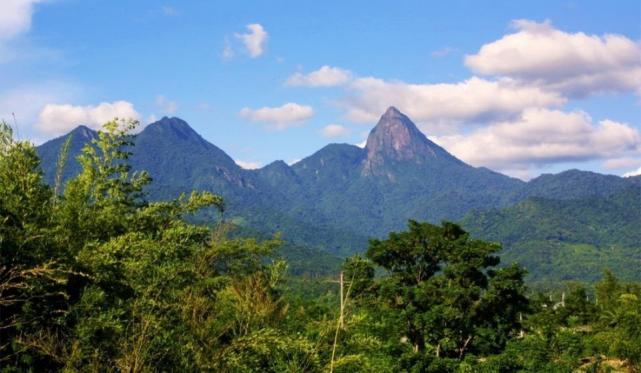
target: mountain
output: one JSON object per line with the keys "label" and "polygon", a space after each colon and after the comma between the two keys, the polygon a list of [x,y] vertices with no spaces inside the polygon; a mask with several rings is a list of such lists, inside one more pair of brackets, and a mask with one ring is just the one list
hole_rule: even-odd
{"label": "mountain", "polygon": [[182,193],[194,190],[205,190],[228,195],[227,203],[233,205],[245,199],[252,199],[258,193],[258,189],[254,182],[253,175],[241,168],[222,150],[205,140],[184,121],[177,118],[166,118],[149,125],[135,138],[135,146],[132,150],[131,163],[135,169],[148,171],[154,180],[149,191],[153,198],[173,198]]}
{"label": "mountain", "polygon": [[351,230],[370,236],[381,236],[392,230],[402,229],[410,218],[433,221],[445,219],[458,219],[471,209],[501,206],[507,201],[505,196],[525,183],[482,168],[475,168],[462,162],[425,137],[407,117],[393,107],[388,109],[371,132],[364,149],[344,144],[329,145],[292,166],[295,173],[300,177],[304,190],[302,204],[313,204],[313,208]]}
{"label": "mountain", "polygon": [[66,135],[53,139],[41,145],[37,149],[41,160],[43,172],[45,179],[48,183],[53,184],[55,178],[57,161],[59,157],[61,149],[68,137],[71,137],[68,158],[63,171],[63,181],[79,173],[81,169],[81,165],[77,162],[76,157],[81,151],[85,144],[87,144],[98,137],[97,132],[83,125],[80,125]]}
{"label": "mountain", "polygon": [[[410,119],[395,108],[390,106],[370,133],[364,148],[346,144],[331,144],[291,166],[279,160],[257,170],[243,170],[222,150],[202,138],[184,120],[166,117],[146,127],[136,138],[131,161],[134,169],[149,171],[154,182],[148,191],[151,199],[170,198],[195,189],[211,191],[223,195],[227,208],[225,216],[246,228],[265,233],[282,232],[284,240],[341,255],[364,251],[369,237],[381,237],[394,230],[404,229],[408,219],[436,222],[443,220],[461,220],[468,212],[505,208],[532,197],[568,200],[593,196],[609,196],[631,185],[641,185],[636,178],[626,179],[574,170],[555,175],[544,175],[527,183],[484,168],[473,167],[461,161],[433,142],[420,131]],[[73,137],[69,161],[64,174],[66,179],[78,172],[79,166],[74,159],[81,147],[97,136],[94,131],[82,126],[67,135]],[[57,156],[66,136],[50,141],[38,147],[47,181],[53,181]],[[214,216],[202,215],[200,219],[212,219]]]}
{"label": "mountain", "polygon": [[578,199],[598,196],[605,197],[612,195],[625,189],[634,184],[640,185],[635,178],[623,178],[612,175],[604,175],[592,172],[584,171],[574,169],[555,174],[544,174],[532,180],[526,184],[526,186],[514,194],[513,199],[518,201],[530,197],[539,197],[551,199]]}
{"label": "mountain", "polygon": [[[598,280],[606,267],[615,270],[618,276],[627,280],[641,280],[641,228],[641,187],[629,186],[603,196],[603,190],[597,189],[600,194],[578,199],[555,199],[532,197],[504,209],[471,212],[462,221],[463,226],[477,237],[502,243],[504,249],[502,255],[504,262],[517,262],[528,268],[530,281],[558,282],[565,280]],[[587,174],[582,176],[592,179],[594,175]],[[609,189],[618,186],[618,180]]]}
{"label": "mountain", "polygon": [[363,173],[368,174],[374,174],[385,169],[384,165],[393,165],[404,162],[412,163],[418,166],[432,164],[455,164],[459,165],[463,163],[429,140],[414,124],[410,119],[394,107],[390,107],[383,115],[375,128],[371,131],[366,143],[366,157],[363,164]]}

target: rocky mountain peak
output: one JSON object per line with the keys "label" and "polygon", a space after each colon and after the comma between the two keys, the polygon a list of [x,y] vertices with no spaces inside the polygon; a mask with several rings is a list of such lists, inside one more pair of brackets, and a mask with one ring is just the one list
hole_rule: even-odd
{"label": "rocky mountain peak", "polygon": [[384,163],[389,160],[396,161],[414,161],[418,163],[423,163],[433,159],[456,159],[443,149],[429,140],[406,115],[401,112],[396,108],[392,106],[386,110],[375,127],[370,133],[365,148],[367,154],[364,166],[364,172],[369,173],[379,165]]}
{"label": "rocky mountain peak", "polygon": [[371,132],[368,138],[366,147],[368,154],[368,158],[383,155],[392,159],[401,160],[414,158],[419,153],[423,153],[427,140],[410,119],[394,107],[390,107],[381,117],[377,125]]}

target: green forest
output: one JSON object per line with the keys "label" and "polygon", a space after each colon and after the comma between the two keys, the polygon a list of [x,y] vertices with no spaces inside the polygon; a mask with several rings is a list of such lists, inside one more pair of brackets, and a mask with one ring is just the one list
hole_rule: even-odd
{"label": "green forest", "polygon": [[[539,372],[641,372],[641,285],[616,278],[617,267],[603,273],[595,283],[566,282],[549,289],[527,287],[525,269],[517,264],[499,263],[500,245],[475,238],[456,223],[433,224],[409,220],[406,229],[369,242],[362,255],[346,258],[337,272],[322,276],[299,269],[294,271],[282,253],[288,244],[276,236],[267,239],[237,234],[234,224],[224,219],[225,201],[220,195],[196,191],[173,200],[151,201],[144,194],[152,181],[146,172],[133,172],[128,160],[135,150],[130,132],[138,123],[114,120],[106,125],[91,145],[86,145],[78,158],[80,173],[63,183],[64,167],[68,160],[70,138],[61,149],[53,185],[45,183],[36,149],[30,142],[14,140],[10,126],[0,123],[0,372],[154,372]],[[194,223],[193,215],[219,216],[208,224]]]}

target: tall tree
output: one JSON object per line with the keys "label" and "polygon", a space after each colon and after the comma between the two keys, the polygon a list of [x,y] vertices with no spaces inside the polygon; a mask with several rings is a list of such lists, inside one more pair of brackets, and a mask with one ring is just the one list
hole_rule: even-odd
{"label": "tall tree", "polygon": [[408,231],[390,234],[387,240],[371,240],[367,255],[374,263],[385,269],[388,274],[377,281],[379,299],[397,312],[404,328],[402,340],[407,340],[413,351],[407,356],[407,368],[427,364],[435,358],[464,359],[468,353],[487,353],[501,351],[507,339],[519,329],[519,313],[527,310],[528,303],[524,295],[523,270],[517,266],[495,269],[500,260],[494,254],[500,249],[499,245],[473,239],[458,225],[446,222],[439,226],[410,220]]}
{"label": "tall tree", "polygon": [[[44,183],[40,170],[40,163],[35,149],[30,143],[13,140],[11,128],[5,122],[0,122],[0,366],[16,364],[25,359],[33,361],[24,342],[24,337],[44,331],[53,332],[57,329],[58,322],[65,310],[68,297],[66,286],[70,258],[66,251],[55,242],[55,225],[52,219],[53,203],[51,189]],[[32,365],[37,366],[35,360]]]}

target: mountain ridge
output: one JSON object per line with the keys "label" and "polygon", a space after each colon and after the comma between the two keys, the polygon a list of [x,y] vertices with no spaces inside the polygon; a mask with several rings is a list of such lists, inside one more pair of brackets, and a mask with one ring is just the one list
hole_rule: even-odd
{"label": "mountain ridge", "polygon": [[[145,127],[136,137],[131,161],[134,169],[147,170],[155,181],[149,191],[150,199],[171,198],[194,189],[205,190],[221,194],[225,199],[228,207],[227,216],[250,227],[267,232],[281,231],[284,238],[321,248],[343,255],[363,250],[369,237],[382,237],[390,231],[402,229],[408,219],[431,221],[458,220],[471,211],[506,207],[533,196],[551,196],[569,199],[585,195],[592,191],[598,195],[607,195],[620,189],[627,181],[598,174],[585,174],[580,171],[541,177],[527,183],[482,167],[478,168],[468,165],[428,139],[409,118],[391,106],[371,131],[365,148],[347,144],[330,144],[292,165],[277,160],[257,170],[247,170],[240,167],[221,149],[204,139],[182,119],[165,117]],[[64,136],[38,146],[46,179],[52,182],[58,152],[64,140]],[[72,130],[84,135],[72,139],[71,165],[83,142],[88,142],[95,132],[85,127]],[[65,179],[76,173],[80,167],[76,164],[65,168]],[[576,193],[557,186],[570,180],[576,185]]]}

